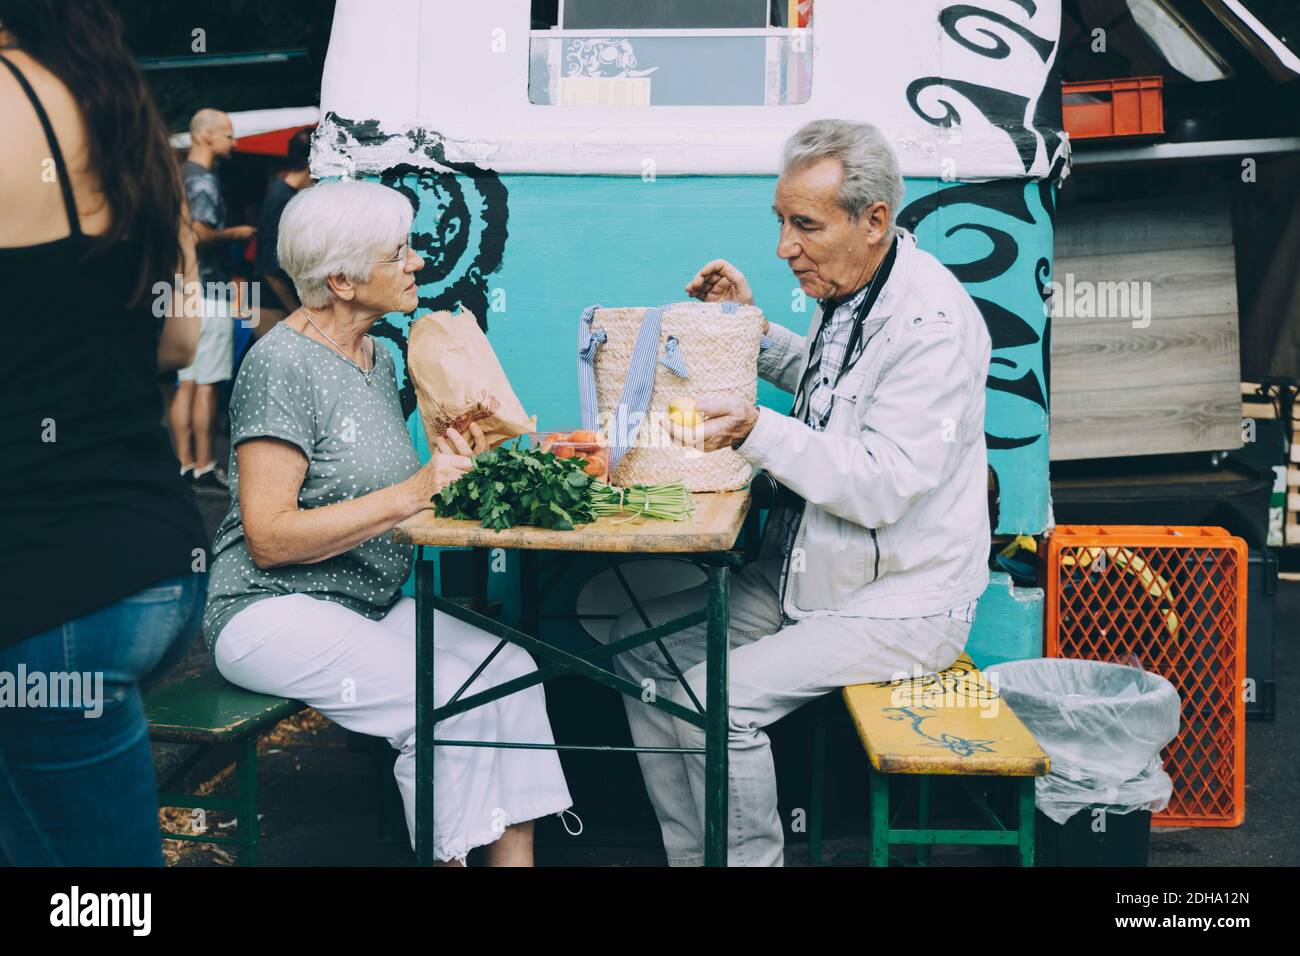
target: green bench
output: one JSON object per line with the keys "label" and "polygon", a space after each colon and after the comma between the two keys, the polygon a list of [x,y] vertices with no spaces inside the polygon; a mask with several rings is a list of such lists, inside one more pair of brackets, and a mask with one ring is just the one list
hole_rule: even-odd
{"label": "green bench", "polygon": [[152,741],[197,745],[198,749],[172,777],[180,777],[215,747],[234,748],[236,788],[235,796],[159,792],[159,804],[163,807],[196,808],[234,812],[236,823],[235,838],[208,832],[188,834],[164,830],[165,838],[234,846],[240,866],[257,865],[260,830],[257,809],[257,744],[260,736],[281,721],[305,709],[306,705],[299,701],[251,692],[230,684],[216,670],[207,670],[150,692],[145,699],[145,710]]}
{"label": "green bench", "polygon": [[[937,845],[998,845],[1016,848],[1021,866],[1034,865],[1035,780],[1051,770],[1048,755],[965,654],[948,669],[938,674],[900,681],[856,685],[842,689],[845,708],[869,757],[870,866],[887,866],[891,845],[915,845],[918,864],[928,865],[930,847]],[[937,780],[957,779],[989,826],[982,829],[937,829],[932,826],[933,788]],[[829,717],[823,714],[817,721],[814,738],[812,795],[808,822],[812,865],[821,865],[822,807]],[[1016,818],[1008,823],[998,816],[978,788],[971,784],[970,777],[1002,777],[1015,787]],[[916,782],[917,827],[896,827],[902,805],[891,807],[890,780],[909,777]]]}

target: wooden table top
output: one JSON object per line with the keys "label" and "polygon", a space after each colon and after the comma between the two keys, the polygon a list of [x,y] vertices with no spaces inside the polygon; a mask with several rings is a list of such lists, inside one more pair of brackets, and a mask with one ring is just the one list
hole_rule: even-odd
{"label": "wooden table top", "polygon": [[750,505],[750,492],[746,489],[732,492],[692,493],[696,511],[688,520],[678,521],[644,518],[608,517],[564,531],[522,526],[496,531],[469,520],[435,517],[431,510],[398,525],[393,532],[396,542],[420,546],[451,547],[475,547],[616,553],[699,553],[725,551],[734,547]]}

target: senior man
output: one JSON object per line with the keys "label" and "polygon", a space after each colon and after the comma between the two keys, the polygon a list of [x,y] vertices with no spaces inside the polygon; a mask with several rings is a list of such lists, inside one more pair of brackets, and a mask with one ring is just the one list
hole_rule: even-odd
{"label": "senior man", "polygon": [[[897,159],[879,130],[867,124],[822,119],[805,125],[787,141],[773,207],[780,227],[777,255],[788,263],[802,290],[820,301],[806,338],[769,324],[758,364],[761,376],[796,396],[789,416],[733,398],[700,399],[704,424],[673,437],[710,451],[730,446],[764,471],[756,481],[779,492],[765,532],[762,554],[730,582],[729,865],[782,865],[783,838],[769,738],[763,728],[807,702],[846,685],[936,672],[950,665],[964,649],[978,598],[986,586],[989,542],[984,388],[992,345],[978,309],[953,274],[894,223],[904,192]],[[700,754],[639,754],[670,865],[699,865],[703,858],[704,759]],[[698,699],[705,701],[705,633],[702,625],[663,640],[676,668],[652,644],[620,655],[615,664],[622,674],[688,707],[690,699],[677,678],[678,668]],[[633,739],[640,746],[704,747],[704,731],[630,698],[625,700]],[[707,263],[685,289],[705,301],[754,302],[745,276],[725,259]],[[644,610],[654,624],[701,607],[706,597],[700,588],[654,600]],[[620,616],[609,638],[615,640],[647,626],[638,613]]]}

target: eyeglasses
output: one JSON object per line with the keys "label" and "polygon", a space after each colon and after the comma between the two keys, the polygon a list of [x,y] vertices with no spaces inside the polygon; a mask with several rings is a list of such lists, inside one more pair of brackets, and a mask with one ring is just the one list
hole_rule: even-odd
{"label": "eyeglasses", "polygon": [[411,244],[409,238],[402,246],[395,257],[388,258],[377,260],[371,260],[372,263],[378,264],[403,263],[409,255],[411,248]]}

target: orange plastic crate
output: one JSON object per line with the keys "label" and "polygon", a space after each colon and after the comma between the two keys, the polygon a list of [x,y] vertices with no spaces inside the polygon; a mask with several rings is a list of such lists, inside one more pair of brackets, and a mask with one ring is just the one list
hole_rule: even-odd
{"label": "orange plastic crate", "polygon": [[[1072,139],[1081,139],[1162,134],[1164,130],[1163,115],[1163,79],[1160,75],[1095,81],[1066,82],[1062,84],[1063,102],[1063,126]],[[1071,95],[1100,98],[1100,102],[1071,102]]]}
{"label": "orange plastic crate", "polygon": [[1143,668],[1171,681],[1181,699],[1181,731],[1161,754],[1174,785],[1168,808],[1152,817],[1153,825],[1235,827],[1244,821],[1246,593],[1247,545],[1221,528],[1204,527],[1068,525],[1055,528],[1047,548],[1046,656],[1129,663],[1134,655]]}

